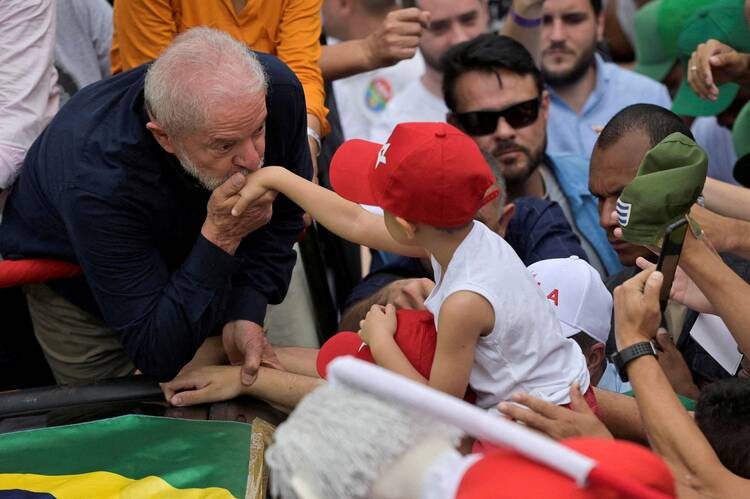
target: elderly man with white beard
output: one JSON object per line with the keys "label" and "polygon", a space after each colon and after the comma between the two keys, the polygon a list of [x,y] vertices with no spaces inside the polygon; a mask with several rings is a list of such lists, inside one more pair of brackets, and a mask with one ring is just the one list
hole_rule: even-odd
{"label": "elderly man with white beard", "polygon": [[247,176],[265,163],[280,165],[308,179],[313,171],[307,141],[304,93],[295,75],[275,57],[252,52],[226,34],[207,28],[196,28],[179,35],[157,60],[80,90],[69,102],[29,150],[22,172],[11,193],[0,228],[0,253],[4,259],[53,258],[81,265],[83,276],[24,286],[36,335],[58,383],[117,377],[138,371],[160,380],[172,379],[206,340],[222,343],[231,363],[242,364],[243,383],[251,384],[261,361],[273,359],[273,353],[262,330],[267,303],[280,303],[286,292],[296,256],[291,247],[303,229],[302,211],[283,196],[267,195],[241,216],[233,216],[230,211]]}

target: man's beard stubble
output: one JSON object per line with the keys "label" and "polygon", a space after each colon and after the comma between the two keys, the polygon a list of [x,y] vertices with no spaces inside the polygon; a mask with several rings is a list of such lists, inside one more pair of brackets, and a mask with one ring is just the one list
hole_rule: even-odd
{"label": "man's beard stubble", "polygon": [[[536,170],[540,165],[543,159],[547,144],[546,131],[542,131],[545,135],[540,147],[536,151],[532,151],[525,147],[520,145],[513,141],[498,142],[492,152],[493,156],[497,159],[507,185],[510,188],[521,186]],[[503,153],[517,151],[525,157],[526,163],[523,169],[516,169],[509,171],[508,167],[500,157]]]}
{"label": "man's beard stubble", "polygon": [[[553,88],[569,86],[574,84],[581,80],[588,70],[594,63],[595,59],[596,45],[595,41],[575,62],[572,68],[565,72],[548,72],[542,63],[541,70],[544,82]],[[564,43],[558,45],[554,45],[549,48],[565,49]]]}

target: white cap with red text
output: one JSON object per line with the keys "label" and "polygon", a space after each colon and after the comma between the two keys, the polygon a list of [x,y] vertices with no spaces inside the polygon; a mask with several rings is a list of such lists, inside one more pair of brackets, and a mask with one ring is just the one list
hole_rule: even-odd
{"label": "white cap with red text", "polygon": [[560,323],[563,334],[568,338],[582,331],[597,341],[605,343],[610,335],[612,307],[612,297],[603,282],[597,270],[585,261],[574,255],[568,258],[550,259],[537,262],[528,267],[542,291],[552,305]]}

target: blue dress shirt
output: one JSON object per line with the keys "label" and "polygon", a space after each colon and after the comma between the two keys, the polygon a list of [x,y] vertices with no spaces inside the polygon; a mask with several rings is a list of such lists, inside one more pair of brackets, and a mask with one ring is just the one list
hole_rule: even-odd
{"label": "blue dress shirt", "polygon": [[593,91],[588,97],[581,111],[577,113],[564,102],[554,90],[548,87],[551,102],[547,129],[548,144],[547,153],[553,156],[560,154],[574,154],[589,159],[598,135],[592,127],[605,125],[620,110],[632,104],[641,103],[649,103],[671,109],[671,99],[665,86],[647,77],[619,67],[615,64],[606,62],[596,53],[596,83]]}

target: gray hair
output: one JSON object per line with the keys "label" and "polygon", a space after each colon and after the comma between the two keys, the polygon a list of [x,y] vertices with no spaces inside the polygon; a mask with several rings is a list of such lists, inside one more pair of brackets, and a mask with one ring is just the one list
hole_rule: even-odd
{"label": "gray hair", "polygon": [[207,123],[212,105],[219,99],[234,99],[239,95],[267,92],[267,78],[262,66],[255,56],[247,47],[224,32],[205,27],[196,27],[178,35],[147,71],[144,90],[146,105],[152,117],[168,134],[179,135],[199,129]]}

